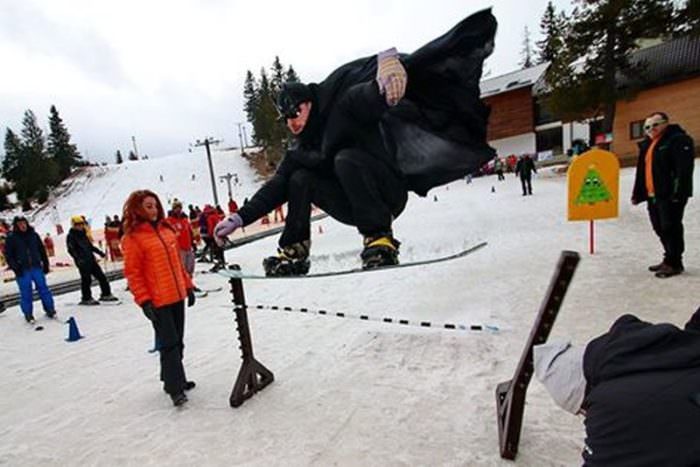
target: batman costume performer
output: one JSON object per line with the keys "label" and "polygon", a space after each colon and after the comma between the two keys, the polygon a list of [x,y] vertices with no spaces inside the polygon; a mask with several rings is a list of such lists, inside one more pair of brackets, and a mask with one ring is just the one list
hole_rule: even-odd
{"label": "batman costume performer", "polygon": [[474,171],[495,156],[495,151],[485,142],[489,110],[480,99],[479,85],[484,60],[492,53],[497,22],[489,9],[470,15],[446,33],[410,54],[395,55],[405,71],[405,89],[396,105],[389,105],[379,79],[382,54],[356,60],[340,67],[319,84],[285,83],[278,97],[277,105],[282,118],[296,119],[303,103],[310,103],[308,117],[302,131],[295,135],[276,172],[237,213],[216,227],[219,238],[238,228],[252,223],[283,203],[288,202],[288,213],[284,230],[279,241],[279,255],[263,260],[267,275],[307,274],[309,268],[310,218],[312,203],[340,222],[357,227],[364,238],[363,267],[369,268],[398,263],[398,241],[393,237],[392,222],[404,209],[410,190],[424,197],[431,188],[456,180]]}

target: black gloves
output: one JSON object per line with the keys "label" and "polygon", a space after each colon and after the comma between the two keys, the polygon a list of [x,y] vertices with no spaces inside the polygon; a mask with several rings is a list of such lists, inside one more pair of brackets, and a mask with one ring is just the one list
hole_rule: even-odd
{"label": "black gloves", "polygon": [[42,269],[44,274],[48,274],[50,272],[50,268],[48,263],[44,264]]}
{"label": "black gloves", "polygon": [[100,250],[98,250],[98,254],[103,258],[107,257],[106,256],[106,253]]}
{"label": "black gloves", "polygon": [[187,305],[188,307],[192,307],[195,303],[196,302],[196,298],[194,294],[194,290],[192,289],[188,289],[187,294]]}
{"label": "black gloves", "polygon": [[154,322],[157,320],[157,316],[155,312],[155,309],[151,301],[145,301],[141,306],[143,313],[146,317],[148,319],[152,322]]}

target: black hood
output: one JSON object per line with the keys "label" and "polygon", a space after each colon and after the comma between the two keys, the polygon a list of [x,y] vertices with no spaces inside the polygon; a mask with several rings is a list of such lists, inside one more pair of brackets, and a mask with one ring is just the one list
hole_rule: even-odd
{"label": "black hood", "polygon": [[14,232],[22,233],[19,229],[17,224],[21,221],[25,221],[28,227],[26,232],[30,232],[34,230],[33,229],[28,220],[25,216],[21,215],[14,217],[12,223],[12,228]]}

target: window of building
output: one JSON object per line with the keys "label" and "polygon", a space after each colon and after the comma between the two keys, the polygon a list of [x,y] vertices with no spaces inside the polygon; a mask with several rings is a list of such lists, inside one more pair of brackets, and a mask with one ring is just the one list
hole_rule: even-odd
{"label": "window of building", "polygon": [[536,151],[538,152],[551,150],[555,154],[561,154],[563,151],[563,135],[562,126],[536,132]]}
{"label": "window of building", "polygon": [[539,100],[535,100],[534,103],[535,125],[541,125],[553,122],[560,120],[557,116],[548,110]]}
{"label": "window of building", "polygon": [[634,121],[630,123],[630,139],[634,140],[637,139],[641,139],[645,137],[643,128],[644,122],[643,120],[637,120],[639,121]]}

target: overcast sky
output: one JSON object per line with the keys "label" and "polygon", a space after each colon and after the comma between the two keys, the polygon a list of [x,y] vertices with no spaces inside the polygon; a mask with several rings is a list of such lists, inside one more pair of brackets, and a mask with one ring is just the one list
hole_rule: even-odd
{"label": "overcast sky", "polygon": [[[49,105],[56,105],[82,154],[92,160],[113,162],[116,149],[131,150],[131,135],[136,137],[139,152],[154,157],[186,151],[190,142],[207,135],[224,139],[226,145],[238,145],[236,123],[244,121],[242,90],[246,69],[257,74],[278,55],[285,66],[292,64],[304,82],[320,81],[335,68],[348,61],[395,45],[401,52],[410,52],[445,32],[469,14],[490,6],[499,23],[495,51],[484,66],[492,77],[518,68],[524,26],[531,28],[533,41],[539,39],[539,23],[547,0],[522,1],[510,0],[381,0],[306,0],[284,1],[256,0],[0,0],[0,123],[4,140],[5,126],[20,131],[23,112],[30,107],[46,128]],[[568,7],[569,1],[555,1],[556,8]]]}

